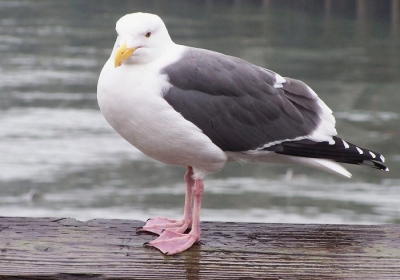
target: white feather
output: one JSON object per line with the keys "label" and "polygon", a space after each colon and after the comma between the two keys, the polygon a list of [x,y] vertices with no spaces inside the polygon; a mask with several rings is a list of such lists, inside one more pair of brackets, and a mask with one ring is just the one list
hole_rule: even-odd
{"label": "white feather", "polygon": [[319,116],[321,120],[317,127],[307,138],[314,141],[318,142],[325,141],[331,144],[335,143],[332,137],[337,135],[337,130],[336,132],[335,125],[336,121],[332,113],[332,111],[318,96],[309,86],[307,86],[309,91],[317,98],[317,102],[322,111]]}
{"label": "white feather", "polygon": [[344,167],[337,163],[331,160],[323,159],[309,158],[285,155],[267,151],[260,152],[251,154],[247,153],[227,152],[228,160],[229,161],[258,162],[272,163],[289,164],[295,164],[318,169],[331,173],[344,176],[344,177],[351,178],[351,173],[347,171]]}
{"label": "white feather", "polygon": [[281,88],[283,87],[283,83],[286,83],[286,80],[280,75],[276,73],[275,74],[275,81],[273,86],[276,88]]}
{"label": "white feather", "polygon": [[[126,140],[145,154],[159,161],[169,164],[188,166],[194,166],[195,178],[201,178],[210,173],[216,172],[222,169],[226,162],[227,158],[224,152],[218,147],[195,125],[191,122],[186,120],[183,116],[172,108],[160,94],[171,86],[166,75],[160,74],[159,70],[180,58],[186,47],[173,44],[167,44],[163,54],[150,63],[124,63],[119,68],[114,67],[115,49],[103,68],[99,79],[97,92],[99,106],[105,118],[114,129]],[[142,54],[141,61],[145,59],[145,53]]]}
{"label": "white feather", "polygon": [[[159,161],[171,164],[193,166],[196,178],[201,178],[208,174],[221,170],[227,161],[237,160],[242,161],[294,163],[316,168],[350,177],[350,173],[340,165],[330,160],[296,157],[276,154],[272,152],[259,151],[264,148],[287,141],[306,139],[317,141],[327,141],[333,145],[332,136],[336,135],[335,122],[332,112],[309,86],[308,91],[316,99],[321,111],[320,117],[321,121],[313,133],[292,139],[285,139],[269,143],[255,150],[241,153],[229,152],[224,152],[218,147],[195,125],[186,119],[169,105],[160,95],[171,85],[165,75],[160,74],[160,69],[180,59],[186,47],[177,45],[173,43],[163,22],[158,16],[147,14],[137,13],[122,17],[117,23],[116,27],[118,35],[112,54],[102,70],[98,84],[98,100],[100,108],[105,118],[116,131],[130,143],[149,156]],[[115,54],[122,44],[127,44],[127,48],[139,46],[131,57],[126,60],[120,67],[114,68]],[[282,88],[286,80],[275,72],[274,88]],[[150,41],[143,35],[150,30],[155,32]]]}

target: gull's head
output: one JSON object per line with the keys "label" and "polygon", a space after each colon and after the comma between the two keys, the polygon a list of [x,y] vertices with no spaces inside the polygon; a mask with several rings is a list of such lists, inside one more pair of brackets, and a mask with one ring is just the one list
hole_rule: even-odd
{"label": "gull's head", "polygon": [[171,39],[164,23],[159,16],[147,13],[132,13],[124,16],[117,21],[116,28],[118,35],[114,48],[113,53],[116,68],[124,64],[137,64],[148,63],[156,59],[163,54],[164,54],[169,47],[174,44]]}

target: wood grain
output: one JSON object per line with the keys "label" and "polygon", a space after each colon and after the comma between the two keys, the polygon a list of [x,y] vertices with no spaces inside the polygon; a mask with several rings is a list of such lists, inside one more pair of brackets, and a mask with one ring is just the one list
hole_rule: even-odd
{"label": "wood grain", "polygon": [[174,256],[165,256],[153,248],[144,247],[142,243],[153,240],[155,236],[144,233],[136,233],[136,228],[143,225],[141,221],[97,219],[83,222],[72,219],[3,217],[0,221],[0,279],[200,279],[400,279],[400,225],[316,225],[202,222],[202,243],[194,245],[190,250]]}

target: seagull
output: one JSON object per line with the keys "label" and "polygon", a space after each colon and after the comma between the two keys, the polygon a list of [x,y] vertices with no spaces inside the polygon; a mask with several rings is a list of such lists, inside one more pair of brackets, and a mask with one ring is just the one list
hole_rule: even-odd
{"label": "seagull", "polygon": [[111,54],[100,74],[97,89],[98,104],[105,119],[124,139],[148,156],[164,163],[186,167],[186,193],[183,219],[177,220],[161,217],[150,218],[139,231],[148,231],[159,235],[156,239],[144,245],[156,248],[166,255],[177,254],[187,249],[200,240],[200,212],[204,185],[203,180],[206,175],[220,171],[229,162],[258,162],[296,164],[316,168],[350,178],[351,174],[339,163],[365,165],[378,169],[388,171],[382,155],[338,138],[332,111],[307,84],[299,80],[282,76],[270,70],[252,64],[239,58],[208,50],[180,45],[173,42],[163,21],[159,16],[147,13],[132,13],[121,17],[116,24],[117,38]]}

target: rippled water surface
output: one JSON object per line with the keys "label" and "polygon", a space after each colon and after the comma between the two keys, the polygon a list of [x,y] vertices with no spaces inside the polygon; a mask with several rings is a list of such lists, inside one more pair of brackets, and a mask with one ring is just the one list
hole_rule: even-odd
{"label": "rippled water surface", "polygon": [[311,10],[294,5],[288,5],[289,1],[269,1],[218,1],[0,1],[0,216],[45,216],[72,217],[84,220],[94,218],[124,218],[144,220],[151,216],[164,215],[179,218],[182,213],[185,189],[183,180],[184,168],[164,165],[146,157],[116,134],[104,120],[97,106],[96,89],[98,76],[109,55],[115,39],[114,24],[119,17],[129,12],[147,11],[159,14],[165,21],[175,42],[214,50],[237,56],[287,76],[301,79],[309,84],[335,112],[339,134],[348,141],[384,153],[391,171],[383,172],[364,167],[349,166],[354,178],[349,180],[315,170],[293,166],[229,164],[222,172],[207,177],[202,214],[202,220],[313,223],[375,223],[400,222],[400,50],[399,23],[391,21],[389,17],[376,15],[360,20],[355,12],[325,12],[323,8]]}

